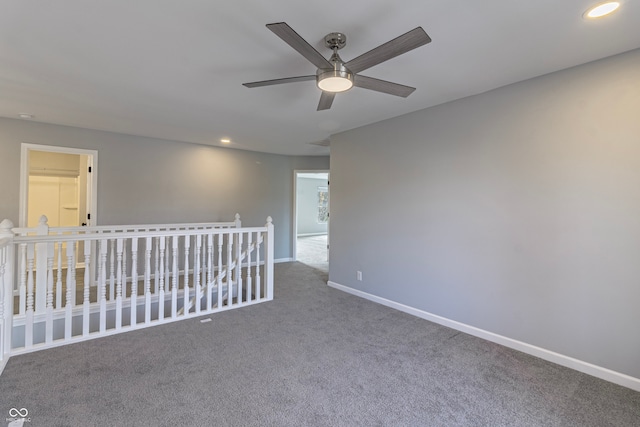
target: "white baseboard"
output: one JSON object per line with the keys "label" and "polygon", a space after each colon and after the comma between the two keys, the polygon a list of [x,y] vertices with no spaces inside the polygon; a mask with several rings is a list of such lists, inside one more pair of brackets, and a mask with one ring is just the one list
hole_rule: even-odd
{"label": "white baseboard", "polygon": [[279,258],[274,260],[274,263],[280,263],[291,262],[295,260],[292,258]]}
{"label": "white baseboard", "polygon": [[412,307],[374,295],[336,283],[329,280],[328,286],[345,292],[415,316],[501,345],[508,347],[575,370],[631,389],[640,392],[640,379],[564,355],[552,351],[503,336],[443,317]]}
{"label": "white baseboard", "polygon": [[8,362],[9,358],[9,356],[4,356],[6,357],[2,360],[0,360],[0,375],[1,375]]}

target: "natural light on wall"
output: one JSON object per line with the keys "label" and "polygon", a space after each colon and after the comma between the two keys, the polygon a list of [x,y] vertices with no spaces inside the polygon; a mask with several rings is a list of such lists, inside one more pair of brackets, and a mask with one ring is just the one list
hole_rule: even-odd
{"label": "natural light on wall", "polygon": [[589,19],[594,19],[598,18],[603,17],[610,14],[619,9],[621,2],[617,1],[612,1],[608,2],[602,3],[592,7],[585,12],[583,16]]}

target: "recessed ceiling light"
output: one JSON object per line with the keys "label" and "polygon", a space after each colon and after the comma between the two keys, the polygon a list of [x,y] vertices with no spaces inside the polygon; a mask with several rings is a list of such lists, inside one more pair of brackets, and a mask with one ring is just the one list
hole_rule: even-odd
{"label": "recessed ceiling light", "polygon": [[24,113],[20,113],[18,116],[19,118],[24,119],[33,119],[35,116],[31,114]]}
{"label": "recessed ceiling light", "polygon": [[583,16],[587,18],[592,19],[599,18],[609,14],[615,11],[620,7],[621,3],[620,1],[608,1],[610,2],[601,3],[589,9],[585,12]]}
{"label": "recessed ceiling light", "polygon": [[228,144],[232,141],[228,138],[223,138],[219,141],[224,144]]}

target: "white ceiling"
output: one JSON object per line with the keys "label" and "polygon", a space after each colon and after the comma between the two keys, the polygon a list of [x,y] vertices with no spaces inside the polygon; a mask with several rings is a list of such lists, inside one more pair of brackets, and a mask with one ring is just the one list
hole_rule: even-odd
{"label": "white ceiling", "polygon": [[[296,0],[241,0],[230,2],[207,0],[56,0],[3,0],[0,10],[0,116],[16,119],[19,113],[32,113],[37,121],[218,146],[221,137],[231,137],[230,147],[289,155],[328,155],[328,148],[310,144],[328,139],[332,134],[640,47],[640,1],[626,0],[618,13],[599,21],[586,21],[581,15],[595,0],[363,0],[303,2]],[[339,52],[345,62],[420,25],[434,42],[365,71],[368,76],[416,87],[416,91],[406,99],[357,88],[336,96],[331,110],[316,112],[320,92],[312,81],[249,89],[240,84],[246,82],[313,74],[316,68],[264,26],[268,23],[285,21],[327,58],[331,52],[322,46],[325,34],[337,31],[347,34],[347,46]]]}

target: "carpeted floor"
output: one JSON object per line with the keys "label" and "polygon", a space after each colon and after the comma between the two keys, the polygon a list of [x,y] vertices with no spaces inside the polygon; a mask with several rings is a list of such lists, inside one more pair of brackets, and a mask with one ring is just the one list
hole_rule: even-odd
{"label": "carpeted floor", "polygon": [[328,244],[328,236],[326,235],[298,237],[296,243],[296,260],[328,274],[329,270],[328,253],[327,242]]}
{"label": "carpeted floor", "polygon": [[640,426],[640,393],[624,388],[367,301],[326,286],[327,275],[301,263],[276,264],[275,301],[210,316],[213,321],[206,323],[194,319],[11,358],[0,379],[0,419],[7,417],[11,408],[27,408],[31,421],[24,426],[114,426],[119,425],[164,426]]}

